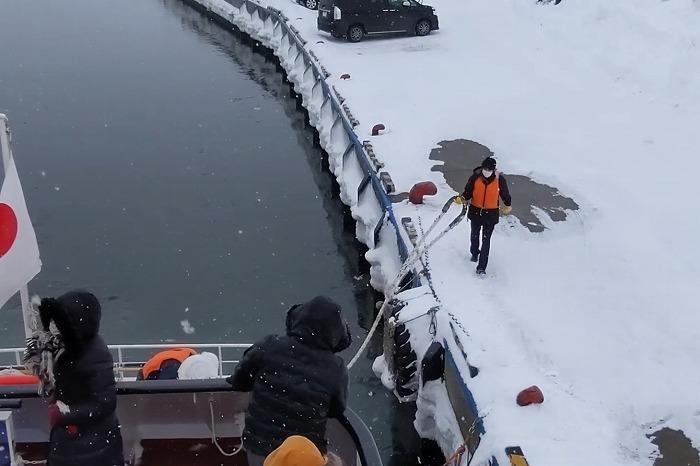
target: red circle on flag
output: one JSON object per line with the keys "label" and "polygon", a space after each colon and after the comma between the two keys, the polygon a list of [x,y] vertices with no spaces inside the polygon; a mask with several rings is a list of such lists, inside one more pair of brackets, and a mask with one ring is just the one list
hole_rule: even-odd
{"label": "red circle on flag", "polygon": [[18,228],[17,218],[13,210],[9,205],[0,202],[0,257],[4,256],[11,248],[14,243],[17,236]]}

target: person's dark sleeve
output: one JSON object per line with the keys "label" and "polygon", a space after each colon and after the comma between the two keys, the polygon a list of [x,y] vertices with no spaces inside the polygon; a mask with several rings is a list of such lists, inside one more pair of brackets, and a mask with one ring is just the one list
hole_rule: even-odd
{"label": "person's dark sleeve", "polygon": [[89,399],[82,402],[69,405],[70,412],[61,414],[57,423],[62,426],[87,424],[99,420],[112,413],[116,410],[117,401],[116,396],[116,388],[114,378],[113,369],[111,366],[96,371],[88,372],[82,374],[85,378],[82,383],[87,384],[90,388],[89,392],[90,396]]}
{"label": "person's dark sleeve", "polygon": [[347,369],[343,363],[342,368],[342,372],[335,396],[332,398],[329,410],[329,417],[334,418],[340,418],[345,411],[347,404],[348,385],[349,381]]}
{"label": "person's dark sleeve", "polygon": [[504,202],[506,206],[511,206],[511,201],[512,201],[508,186],[507,180],[503,175],[499,175],[499,189],[501,198]]}
{"label": "person's dark sleeve", "polygon": [[474,185],[477,175],[473,174],[469,179],[462,194],[462,195],[466,200],[470,200],[472,197]]}
{"label": "person's dark sleeve", "polygon": [[256,343],[245,351],[235,370],[234,374],[226,379],[234,391],[247,392],[252,391],[255,379],[261,367],[263,358],[264,350],[262,344]]}

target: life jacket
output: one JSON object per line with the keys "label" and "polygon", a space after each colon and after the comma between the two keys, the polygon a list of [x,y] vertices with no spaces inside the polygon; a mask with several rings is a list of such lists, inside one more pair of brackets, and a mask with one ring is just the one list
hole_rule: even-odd
{"label": "life jacket", "polygon": [[164,351],[158,353],[148,360],[141,370],[143,374],[143,379],[148,379],[149,375],[156,371],[160,370],[162,364],[168,360],[175,360],[181,363],[190,356],[196,354],[196,351],[190,348],[176,348]]}
{"label": "life jacket", "polygon": [[498,172],[494,172],[494,179],[490,182],[488,184],[480,173],[476,180],[475,179],[471,200],[471,205],[480,209],[498,209],[499,205],[500,185]]}

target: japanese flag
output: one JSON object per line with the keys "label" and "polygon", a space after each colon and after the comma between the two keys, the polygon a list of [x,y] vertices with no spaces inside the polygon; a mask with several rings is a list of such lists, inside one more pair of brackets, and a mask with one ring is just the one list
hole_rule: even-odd
{"label": "japanese flag", "polygon": [[34,277],[39,273],[41,265],[36,237],[27,209],[23,193],[15,165],[10,153],[4,122],[0,122],[0,136],[5,164],[5,175],[0,194],[0,308],[16,293]]}

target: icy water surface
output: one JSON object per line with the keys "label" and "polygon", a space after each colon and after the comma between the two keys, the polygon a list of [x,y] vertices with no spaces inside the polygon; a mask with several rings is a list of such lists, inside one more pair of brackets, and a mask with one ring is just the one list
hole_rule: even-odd
{"label": "icy water surface", "polygon": [[[374,299],[360,265],[352,230],[344,222],[342,205],[334,193],[332,178],[322,167],[321,155],[272,63],[177,0],[75,0],[69,3],[20,0],[0,1],[0,112],[7,113],[13,132],[15,153],[45,265],[30,291],[48,296],[76,287],[86,287],[101,297],[104,307],[102,332],[111,343],[182,342],[251,342],[268,333],[283,331],[284,315],[289,306],[323,292],[341,302],[357,336],[365,335],[360,325],[370,322]],[[371,428],[388,464],[415,465],[418,440],[410,433],[412,410],[397,405],[371,373],[370,364],[379,346],[351,372],[351,405]],[[0,340],[3,346],[23,344],[17,302],[11,302],[0,314]],[[344,356],[349,358],[360,343],[359,338]]]}

